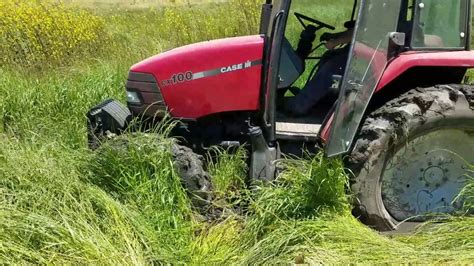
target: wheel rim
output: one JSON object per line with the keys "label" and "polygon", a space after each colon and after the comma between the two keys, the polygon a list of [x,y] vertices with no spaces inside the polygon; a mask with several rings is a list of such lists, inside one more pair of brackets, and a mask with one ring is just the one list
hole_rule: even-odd
{"label": "wheel rim", "polygon": [[457,196],[467,183],[470,163],[472,166],[472,150],[474,146],[474,131],[459,129],[440,129],[417,137],[407,142],[387,161],[382,177],[382,200],[386,210],[398,221],[410,220],[415,221],[424,221],[436,214],[451,214],[462,208],[463,199]]}

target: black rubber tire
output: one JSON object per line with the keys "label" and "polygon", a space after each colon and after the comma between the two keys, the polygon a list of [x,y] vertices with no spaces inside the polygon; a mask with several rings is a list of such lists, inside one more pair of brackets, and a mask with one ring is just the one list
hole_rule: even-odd
{"label": "black rubber tire", "polygon": [[181,183],[186,190],[191,200],[194,207],[198,209],[201,214],[207,216],[211,213],[213,195],[212,190],[211,178],[207,171],[204,170],[203,163],[203,157],[193,152],[190,148],[173,143],[171,151],[174,159],[173,164],[181,179]]}
{"label": "black rubber tire", "polygon": [[353,150],[347,160],[347,165],[354,175],[351,181],[351,188],[355,198],[353,214],[358,217],[365,223],[380,231],[398,230],[399,221],[395,220],[385,208],[382,199],[382,174],[388,161],[396,147],[402,146],[408,140],[414,136],[444,128],[457,128],[461,125],[474,130],[474,90],[472,86],[466,85],[439,85],[434,87],[414,89],[389,102],[369,115],[366,119],[357,137]]}

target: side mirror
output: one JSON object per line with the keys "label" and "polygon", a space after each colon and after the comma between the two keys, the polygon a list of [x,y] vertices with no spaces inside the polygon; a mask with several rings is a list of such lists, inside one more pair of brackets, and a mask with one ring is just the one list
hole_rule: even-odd
{"label": "side mirror", "polygon": [[406,36],[404,32],[390,32],[388,36],[389,36],[389,40],[388,53],[389,57],[394,56],[401,52],[405,46],[405,40]]}
{"label": "side mirror", "polygon": [[394,45],[395,46],[401,47],[405,46],[405,33],[403,32],[392,32],[390,33],[389,34],[390,46]]}

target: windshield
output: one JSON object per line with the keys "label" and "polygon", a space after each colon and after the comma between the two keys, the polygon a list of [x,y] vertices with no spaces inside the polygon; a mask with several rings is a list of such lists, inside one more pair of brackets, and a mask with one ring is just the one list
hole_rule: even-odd
{"label": "windshield", "polygon": [[[339,32],[347,30],[344,26],[344,23],[350,19],[353,6],[353,0],[337,1],[333,2],[329,1],[324,1],[306,0],[293,0],[291,6],[289,16],[286,28],[285,37],[294,49],[297,49],[301,33],[303,29],[301,23],[296,19],[295,13],[300,13],[306,16],[319,20],[336,28],[335,30],[331,30],[324,28],[316,32],[315,40],[313,43],[313,48],[320,45],[310,56],[313,57],[320,57],[328,50],[323,46],[321,46],[319,39],[324,32]],[[303,88],[308,79],[312,69],[319,62],[319,58],[306,60],[305,63],[306,67],[304,72],[293,85],[294,87]]]}
{"label": "windshield", "polygon": [[387,63],[387,53],[389,37],[389,32],[396,32],[400,9],[401,1],[385,0],[366,0],[361,3],[353,44],[352,42],[351,53],[339,97],[338,104],[327,149],[328,156],[332,156],[348,152],[371,97]]}

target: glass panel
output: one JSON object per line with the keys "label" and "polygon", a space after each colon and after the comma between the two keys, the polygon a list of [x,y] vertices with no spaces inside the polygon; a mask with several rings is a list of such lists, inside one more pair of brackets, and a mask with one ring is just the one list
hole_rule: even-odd
{"label": "glass panel", "polygon": [[271,23],[266,36],[266,49],[270,48],[270,52],[264,62],[266,75],[265,80],[266,87],[265,98],[265,111],[264,115],[265,129],[270,142],[275,140],[275,102],[274,98],[279,79],[278,80],[278,75],[282,44],[283,40],[288,12],[292,0],[275,0],[273,4],[271,19],[270,23]]}
{"label": "glass panel", "polygon": [[[353,6],[353,0],[338,1],[323,3],[321,1],[309,0],[297,0],[292,2],[286,28],[285,37],[290,43],[294,50],[297,49],[303,27],[293,14],[300,13],[309,17],[316,19],[325,23],[337,27],[334,31],[324,28],[316,32],[316,37],[313,43],[313,48],[322,43],[319,40],[321,36],[324,32],[332,32],[330,33],[341,32],[347,30],[343,23],[351,19],[351,13]],[[305,60],[306,67],[304,72],[293,85],[294,86],[302,89],[308,80],[310,72],[319,60]],[[328,50],[323,46],[321,46],[313,52],[310,56],[320,57]]]}
{"label": "glass panel", "polygon": [[416,6],[415,5],[416,11],[415,22],[413,26],[412,47],[421,48],[427,47],[436,48],[457,48],[465,46],[465,38],[467,37],[466,26],[466,9],[467,1],[463,0],[418,0]]}
{"label": "glass panel", "polygon": [[351,49],[351,56],[349,60],[339,97],[339,102],[336,113],[327,150],[327,155],[332,156],[347,152],[350,147],[371,97],[387,63],[387,52],[389,37],[389,33],[396,31],[400,8],[400,1],[390,0],[366,0],[361,3],[355,36]]}

